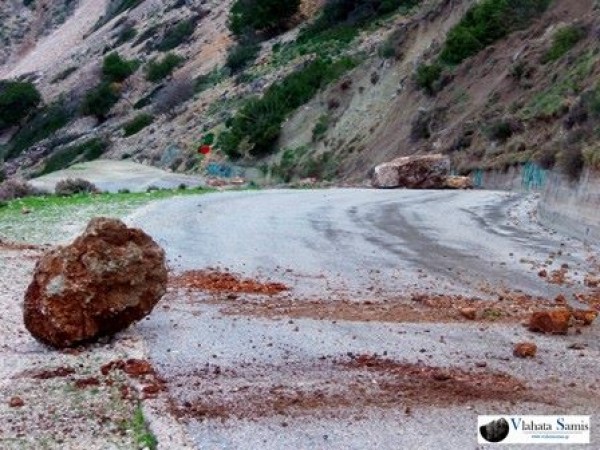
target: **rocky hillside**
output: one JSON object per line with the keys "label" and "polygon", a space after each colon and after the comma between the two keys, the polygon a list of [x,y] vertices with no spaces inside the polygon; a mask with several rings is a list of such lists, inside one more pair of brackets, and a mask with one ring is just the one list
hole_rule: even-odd
{"label": "rocky hillside", "polygon": [[[3,45],[0,51],[0,79],[33,83],[43,99],[24,117],[3,127],[0,110],[0,146],[7,176],[48,173],[78,161],[99,158],[129,159],[183,172],[240,173],[241,168],[258,168],[266,181],[288,181],[301,178],[364,181],[374,165],[401,155],[436,152],[451,154],[455,171],[466,174],[479,169],[502,169],[534,161],[546,169],[556,164],[574,178],[585,164],[600,167],[600,150],[595,144],[600,115],[599,54],[600,13],[595,0],[508,0],[504,2],[464,0],[304,0],[295,12],[276,24],[255,24],[254,35],[236,29],[231,11],[233,5],[254,3],[210,0],[93,0],[31,1],[11,0],[0,5]],[[214,145],[209,158],[196,153],[201,143]],[[7,85],[6,80],[0,84],[0,95]]]}

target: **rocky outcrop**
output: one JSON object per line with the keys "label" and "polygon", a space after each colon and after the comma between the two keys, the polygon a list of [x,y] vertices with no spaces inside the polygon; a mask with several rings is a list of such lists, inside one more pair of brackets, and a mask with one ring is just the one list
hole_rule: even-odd
{"label": "rocky outcrop", "polygon": [[402,157],[375,167],[372,180],[372,185],[377,188],[440,189],[447,188],[446,184],[450,169],[450,159],[446,156],[438,154],[430,155]]}
{"label": "rocky outcrop", "polygon": [[96,218],[91,221],[84,233],[70,245],[58,247],[44,254],[36,265],[33,279],[25,294],[24,315],[25,326],[35,338],[44,343],[59,348],[67,347],[94,340],[101,336],[113,334],[128,327],[132,323],[148,315],[166,291],[167,273],[164,251],[142,230],[129,228],[119,220],[104,218]]}

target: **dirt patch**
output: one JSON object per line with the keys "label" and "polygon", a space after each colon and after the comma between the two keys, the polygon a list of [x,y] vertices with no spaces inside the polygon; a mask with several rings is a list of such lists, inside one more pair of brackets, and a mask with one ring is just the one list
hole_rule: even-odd
{"label": "dirt patch", "polygon": [[210,292],[227,293],[239,293],[269,295],[276,295],[290,289],[282,283],[274,282],[262,282],[251,279],[245,279],[226,271],[210,270],[189,271],[171,279],[169,283],[171,287]]}
{"label": "dirt patch", "polygon": [[[209,371],[193,378],[199,387],[196,399],[172,404],[172,411],[178,418],[211,419],[252,419],[277,416],[297,417],[302,415],[337,417],[347,414],[353,415],[363,413],[365,408],[403,408],[407,414],[413,409],[426,406],[444,407],[478,401],[541,401],[520,380],[505,374],[476,369],[470,372],[454,367],[445,368],[393,361],[373,355],[362,355],[354,357],[335,358],[299,366],[256,367],[216,376]],[[235,386],[230,389],[222,389],[225,376]]]}

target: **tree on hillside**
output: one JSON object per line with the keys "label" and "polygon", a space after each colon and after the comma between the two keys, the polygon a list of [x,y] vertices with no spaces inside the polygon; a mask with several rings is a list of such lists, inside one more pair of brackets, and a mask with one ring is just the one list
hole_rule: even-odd
{"label": "tree on hillside", "polygon": [[34,110],[40,103],[42,99],[40,94],[33,83],[28,82],[6,81],[0,81],[0,130],[18,124]]}
{"label": "tree on hillside", "polygon": [[230,17],[230,28],[233,33],[238,36],[242,36],[249,33],[262,33],[268,36],[275,34],[285,29],[286,24],[290,18],[296,14],[299,10],[301,0],[236,0],[231,10]]}

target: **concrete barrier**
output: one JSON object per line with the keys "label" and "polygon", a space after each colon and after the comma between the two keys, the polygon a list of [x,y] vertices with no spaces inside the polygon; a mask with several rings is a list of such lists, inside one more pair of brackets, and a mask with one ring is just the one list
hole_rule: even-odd
{"label": "concrete barrier", "polygon": [[600,173],[585,170],[578,182],[571,182],[564,176],[554,172],[550,173],[539,206],[539,217],[543,223],[566,234],[573,236],[587,242],[600,242]]}

